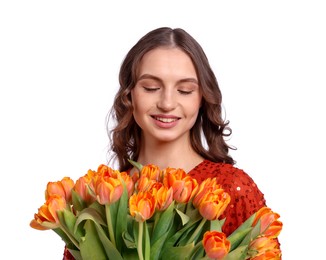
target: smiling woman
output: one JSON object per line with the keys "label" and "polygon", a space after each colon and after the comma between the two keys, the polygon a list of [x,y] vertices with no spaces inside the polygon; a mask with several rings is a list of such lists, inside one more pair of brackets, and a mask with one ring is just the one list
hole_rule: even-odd
{"label": "smiling woman", "polygon": [[[230,195],[230,202],[221,218],[225,218],[223,232],[228,236],[255,212],[267,205],[264,196],[250,176],[242,170],[235,167],[235,162],[229,153],[230,147],[224,139],[232,134],[228,121],[222,118],[221,111],[222,96],[215,75],[210,66],[207,57],[198,42],[183,29],[175,29],[164,27],[151,31],[140,39],[129,51],[121,66],[119,76],[120,88],[115,97],[114,103],[109,118],[116,122],[116,126],[109,130],[112,151],[119,164],[120,171],[125,171],[132,175],[135,170],[129,160],[138,162],[142,165],[155,164],[161,169],[172,168],[181,168],[199,184],[210,178],[216,178],[216,182]],[[268,249],[268,255],[273,254],[274,259],[281,259],[281,252],[277,238],[272,237],[273,247]],[[66,250],[65,259],[72,259],[71,255]],[[259,254],[264,255],[265,251],[260,249]]]}

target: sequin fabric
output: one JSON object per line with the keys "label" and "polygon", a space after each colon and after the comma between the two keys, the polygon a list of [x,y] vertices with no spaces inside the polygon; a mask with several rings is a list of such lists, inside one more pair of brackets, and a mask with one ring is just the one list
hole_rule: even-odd
{"label": "sequin fabric", "polygon": [[226,236],[230,234],[257,210],[266,205],[263,193],[259,189],[251,177],[242,170],[235,167],[233,165],[221,163],[215,163],[208,160],[204,160],[187,174],[194,178],[200,183],[207,178],[213,178],[215,177],[224,190],[230,194],[231,200],[223,215],[219,218],[226,218],[225,222],[222,229]]}

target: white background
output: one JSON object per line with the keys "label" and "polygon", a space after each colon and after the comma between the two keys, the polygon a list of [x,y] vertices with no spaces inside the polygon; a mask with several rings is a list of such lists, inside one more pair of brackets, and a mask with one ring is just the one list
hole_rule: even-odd
{"label": "white background", "polygon": [[62,259],[64,242],[52,231],[38,231],[29,227],[29,223],[37,209],[44,203],[44,192],[47,182],[60,180],[64,176],[69,176],[75,180],[89,169],[96,169],[100,163],[106,163],[106,153],[108,141],[105,128],[105,119],[118,85],[117,73],[122,60],[129,49],[142,35],[159,26],[182,27],[195,37],[203,47],[217,76],[223,95],[223,103],[234,134],[228,143],[239,148],[231,154],[237,160],[237,167],[245,170],[253,178],[265,195],[268,205],[280,214],[284,225],[280,238],[284,260],[305,259],[319,259],[324,246],[325,220],[325,167],[325,105],[326,71],[325,8],[320,1],[179,1],[8,1],[0,2],[0,131],[1,211],[0,215],[1,231],[1,258],[12,259]]}

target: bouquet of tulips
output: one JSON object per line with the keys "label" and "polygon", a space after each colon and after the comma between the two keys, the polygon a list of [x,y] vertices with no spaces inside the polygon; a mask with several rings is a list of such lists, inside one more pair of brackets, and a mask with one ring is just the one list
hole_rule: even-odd
{"label": "bouquet of tulips", "polygon": [[282,228],[282,224],[279,220],[279,214],[273,212],[270,208],[264,207],[249,218],[236,230],[227,237],[222,231],[224,220],[218,220],[230,201],[230,197],[214,179],[207,179],[199,185],[196,180],[186,174],[183,169],[167,168],[162,170],[151,164],[143,166],[136,162],[130,162],[140,170],[133,175],[115,170],[103,164],[98,167],[97,171],[90,170],[75,182],[70,177],[65,177],[60,181],[48,183],[45,193],[45,202],[38,210],[30,224],[31,227],[40,230],[52,230],[60,236],[75,259],[111,259],[115,260],[124,259],[226,259],[281,259],[281,253],[276,239]]}

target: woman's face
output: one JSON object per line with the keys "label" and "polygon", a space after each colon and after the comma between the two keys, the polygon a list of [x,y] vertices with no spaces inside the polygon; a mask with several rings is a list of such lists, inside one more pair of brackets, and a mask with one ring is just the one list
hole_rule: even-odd
{"label": "woman's face", "polygon": [[189,142],[189,136],[190,130],[195,123],[201,103],[202,96],[195,68],[189,56],[179,49],[175,48],[157,48],[146,53],[143,58],[138,69],[137,76],[137,82],[131,93],[133,108],[134,108],[133,115],[135,120],[142,130],[142,135],[145,141],[169,142],[180,141],[181,143],[185,141]]}

